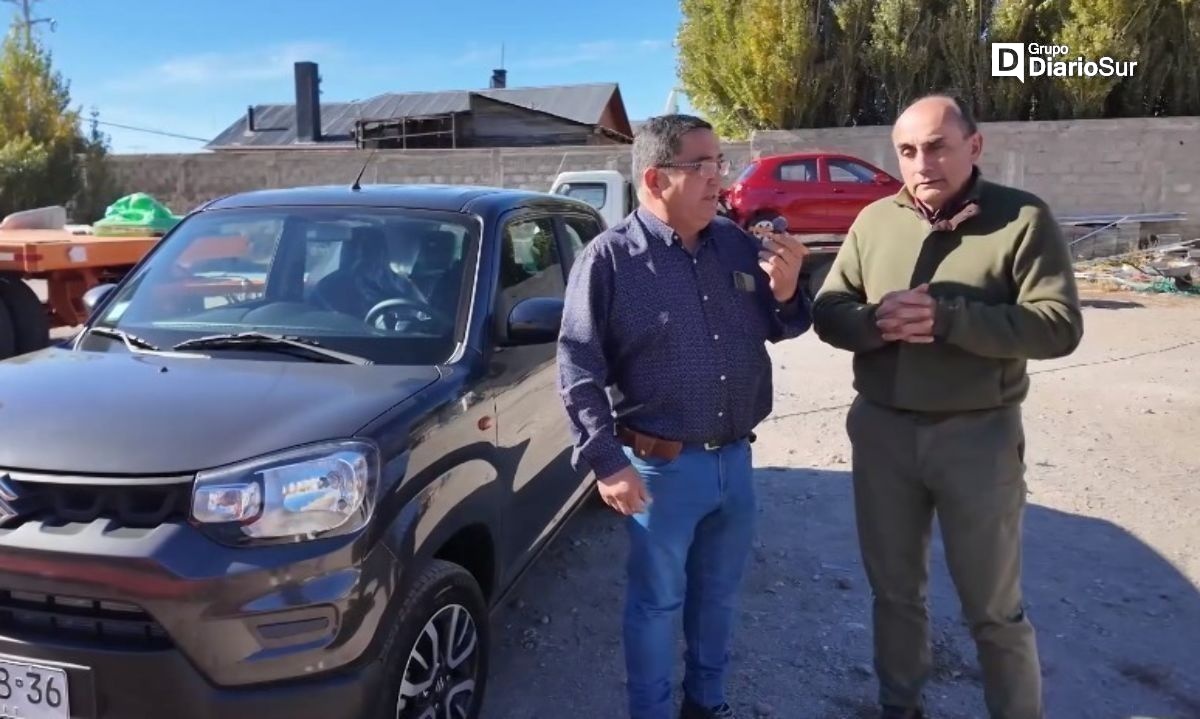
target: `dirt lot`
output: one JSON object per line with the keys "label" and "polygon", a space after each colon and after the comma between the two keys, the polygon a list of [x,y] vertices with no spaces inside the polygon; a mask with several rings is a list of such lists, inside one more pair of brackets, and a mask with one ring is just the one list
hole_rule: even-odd
{"label": "dirt lot", "polygon": [[[1026,592],[1044,663],[1049,717],[1177,719],[1200,717],[1200,451],[1200,297],[1089,293],[1084,345],[1071,358],[1033,364],[1034,386],[1025,410],[1031,497],[1026,526]],[[756,451],[762,528],[745,590],[730,696],[741,717],[874,718],[875,683],[870,670],[869,598],[854,534],[844,413],[851,398],[849,356],[826,347],[811,334],[774,349],[778,394],[775,413],[760,429]],[[577,517],[499,614],[486,719],[610,719],[625,715],[620,631],[625,537],[614,514],[596,506]],[[931,609],[935,646],[935,677],[926,694],[937,719],[985,717],[977,666],[935,533]]]}

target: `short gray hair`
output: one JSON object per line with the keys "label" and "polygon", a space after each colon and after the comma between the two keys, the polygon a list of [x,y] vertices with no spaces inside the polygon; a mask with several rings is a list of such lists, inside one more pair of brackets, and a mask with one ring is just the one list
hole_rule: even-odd
{"label": "short gray hair", "polygon": [[682,114],[673,114],[649,118],[635,134],[632,153],[632,170],[635,187],[640,187],[645,170],[652,167],[672,162],[680,151],[683,136],[694,130],[712,130],[712,125],[699,117]]}

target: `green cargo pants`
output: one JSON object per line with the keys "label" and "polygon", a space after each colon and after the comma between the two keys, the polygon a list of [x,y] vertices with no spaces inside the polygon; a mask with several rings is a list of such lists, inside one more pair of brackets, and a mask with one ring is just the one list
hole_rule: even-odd
{"label": "green cargo pants", "polygon": [[985,699],[991,719],[1040,719],[1043,715],[1040,669],[1034,630],[1024,611],[1021,589],[1021,529],[1025,498],[1024,435],[1020,407],[933,416],[887,408],[859,397],[851,407],[846,424],[853,449],[853,477],[857,528],[863,562],[873,594],[874,659],[881,704],[920,708],[922,691],[932,665],[927,605],[929,550],[933,512],[937,512],[947,563],[975,643],[983,676]]}

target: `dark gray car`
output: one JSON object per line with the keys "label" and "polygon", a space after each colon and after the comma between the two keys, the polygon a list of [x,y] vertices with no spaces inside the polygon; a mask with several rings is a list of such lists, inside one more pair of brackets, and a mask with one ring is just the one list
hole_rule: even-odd
{"label": "dark gray car", "polygon": [[603,227],[599,214],[581,202],[542,194],[481,188],[404,186],[263,191],[224,198],[190,214],[115,288],[96,288],[90,322],[71,342],[0,363],[0,715],[37,719],[136,717],[396,717],[406,719],[468,719],[478,716],[487,679],[488,615],[591,491],[593,478],[570,468],[568,425],[555,389],[555,345],[567,273],[577,251]]}

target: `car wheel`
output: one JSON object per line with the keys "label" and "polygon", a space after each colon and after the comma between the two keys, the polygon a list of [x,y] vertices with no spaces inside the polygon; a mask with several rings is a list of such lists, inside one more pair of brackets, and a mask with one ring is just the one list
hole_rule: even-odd
{"label": "car wheel", "polygon": [[806,283],[809,296],[810,299],[815,299],[817,294],[822,287],[829,273],[833,262],[825,261],[814,267],[809,275]]}
{"label": "car wheel", "polygon": [[413,584],[398,612],[399,626],[387,675],[388,699],[380,716],[392,719],[477,719],[481,711],[488,669],[489,630],[486,606],[478,584],[466,569],[449,562],[435,559]]}
{"label": "car wheel", "polygon": [[7,306],[11,322],[15,348],[15,354],[22,354],[45,348],[50,344],[50,325],[45,308],[34,291],[19,278],[13,279],[0,277],[0,298]]}
{"label": "car wheel", "polygon": [[0,297],[0,360],[7,359],[15,354],[16,341],[15,332],[9,308],[1,295]]}

